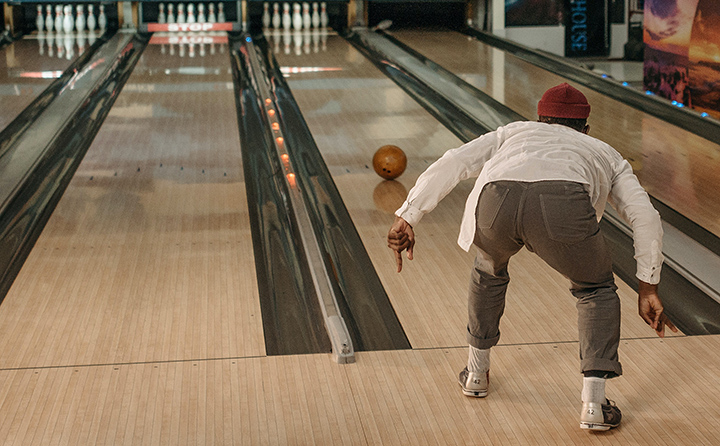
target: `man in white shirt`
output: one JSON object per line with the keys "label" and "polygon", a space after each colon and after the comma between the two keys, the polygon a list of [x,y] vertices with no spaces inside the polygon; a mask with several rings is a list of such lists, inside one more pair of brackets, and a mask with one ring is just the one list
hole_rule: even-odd
{"label": "man in white shirt", "polygon": [[639,315],[663,338],[666,324],[672,331],[678,331],[664,314],[657,290],[662,262],[662,228],[660,218],[626,160],[608,144],[587,135],[590,106],[582,93],[565,82],[546,91],[538,105],[539,122],[514,122],[447,152],[420,176],[396,216],[388,235],[388,246],[395,251],[398,273],[402,268],[402,250],[412,261],[415,240],[413,226],[462,180],[478,176],[466,203],[458,243],[466,251],[474,244],[478,252],[472,273],[469,295],[469,318],[467,337],[469,345],[468,366],[460,373],[459,383],[465,396],[481,397],[487,396],[491,346],[498,344],[500,319],[504,311],[505,295],[509,279],[507,267],[510,258],[524,246],[571,280],[571,292],[577,299],[581,368],[583,379],[581,429],[604,430],[619,426],[621,411],[605,397],[605,380],[623,374],[617,352],[620,336],[620,302],[616,293],[611,258],[598,224],[608,200],[632,226],[639,283]]}

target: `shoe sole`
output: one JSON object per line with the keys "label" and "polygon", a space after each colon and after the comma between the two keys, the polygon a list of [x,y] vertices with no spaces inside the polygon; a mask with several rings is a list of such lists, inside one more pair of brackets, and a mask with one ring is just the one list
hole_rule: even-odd
{"label": "shoe sole", "polygon": [[582,429],[598,431],[606,431],[616,427],[620,425],[613,425],[598,423],[589,423],[581,422],[580,424],[580,428]]}
{"label": "shoe sole", "polygon": [[465,396],[472,397],[481,398],[486,397],[488,393],[486,389],[486,391],[472,391],[466,390],[461,384],[462,392]]}

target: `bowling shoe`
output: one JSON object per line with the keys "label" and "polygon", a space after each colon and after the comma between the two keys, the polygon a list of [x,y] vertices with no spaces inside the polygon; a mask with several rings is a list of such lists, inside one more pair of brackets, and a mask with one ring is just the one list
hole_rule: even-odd
{"label": "bowling shoe", "polygon": [[606,398],[606,404],[596,403],[583,403],[580,419],[580,428],[599,431],[606,431],[612,428],[619,426],[622,416],[620,409],[611,401]]}
{"label": "bowling shoe", "polygon": [[463,394],[467,396],[481,398],[487,396],[489,380],[489,370],[484,373],[475,373],[471,372],[470,373],[466,366],[459,374],[458,381],[462,389]]}

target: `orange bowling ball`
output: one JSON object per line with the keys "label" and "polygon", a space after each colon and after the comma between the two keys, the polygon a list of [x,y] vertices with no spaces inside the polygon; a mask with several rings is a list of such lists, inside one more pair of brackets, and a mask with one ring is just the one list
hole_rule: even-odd
{"label": "orange bowling ball", "polygon": [[376,173],[384,179],[391,180],[401,175],[404,171],[407,165],[407,158],[402,149],[394,145],[386,145],[379,148],[374,155],[373,160],[373,166]]}

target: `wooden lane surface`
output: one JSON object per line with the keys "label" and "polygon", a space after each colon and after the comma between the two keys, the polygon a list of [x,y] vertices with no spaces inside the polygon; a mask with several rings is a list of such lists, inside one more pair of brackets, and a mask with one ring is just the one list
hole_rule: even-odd
{"label": "wooden lane surface", "polygon": [[[47,51],[47,42],[42,40],[43,54],[40,54],[40,40],[26,38],[11,43],[0,50],[0,104],[0,130],[3,129],[43,91],[53,82],[54,78],[43,78],[38,76],[43,72],[62,72],[71,64],[72,60],[49,55]],[[53,37],[53,49],[55,46]]]}
{"label": "wooden lane surface", "polygon": [[[472,187],[472,180],[462,183],[416,226],[417,241],[414,262],[405,261],[403,272],[396,274],[393,255],[386,245],[385,237],[393,219],[393,213],[400,205],[419,174],[448,149],[458,146],[461,142],[344,41],[330,36],[325,52],[296,55],[275,54],[282,66],[340,68],[340,70],[290,75],[287,80],[354,222],[374,265],[413,347],[421,348],[465,345],[465,329],[467,322],[467,289],[474,254],[461,251],[456,242],[464,202]],[[501,326],[501,344],[577,341],[575,299],[569,294],[567,281],[532,254],[523,250],[510,263],[511,280],[506,311]],[[409,158],[406,172],[394,182],[384,181],[373,172],[371,162],[374,152],[383,144],[395,144],[403,148]],[[622,336],[626,338],[653,336],[652,332],[637,315],[637,295],[625,284],[618,281],[623,309]]]}
{"label": "wooden lane surface", "polygon": [[203,444],[208,445],[387,445],[406,444],[429,445],[596,445],[717,444],[720,440],[720,374],[720,336],[625,340],[620,346],[626,374],[609,382],[606,391],[624,413],[621,427],[604,433],[590,433],[579,429],[581,379],[575,368],[576,343],[511,346],[500,346],[493,350],[490,394],[483,400],[462,396],[455,379],[466,358],[465,348],[369,352],[359,352],[355,364],[337,365],[325,354],[103,366],[0,371],[0,439],[3,445],[92,444],[97,445]]}
{"label": "wooden lane surface", "polygon": [[[720,147],[716,144],[583,86],[569,82],[584,92],[592,108],[589,123],[591,127],[590,134],[609,143],[629,160],[641,182],[650,194],[716,235],[720,235],[720,202],[716,190],[720,168]],[[397,31],[392,34],[398,39],[529,119],[537,119],[537,103],[546,89],[568,80],[462,34],[451,32]]]}
{"label": "wooden lane surface", "polygon": [[96,138],[0,308],[0,368],[87,364],[100,364],[261,355],[265,353],[233,93],[227,53],[192,61],[193,66],[222,67],[222,73],[190,76],[166,75],[163,71],[178,58],[162,57],[158,46],[149,46]]}

